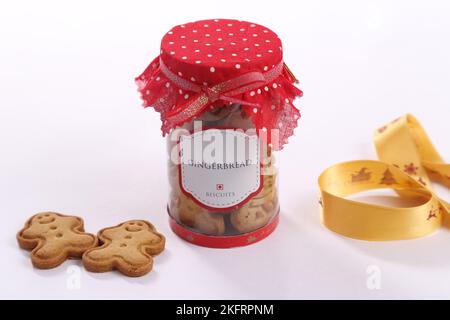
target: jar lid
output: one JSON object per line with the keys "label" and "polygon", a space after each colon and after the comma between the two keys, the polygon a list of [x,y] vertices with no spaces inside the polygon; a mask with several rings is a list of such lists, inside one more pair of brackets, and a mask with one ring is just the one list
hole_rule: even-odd
{"label": "jar lid", "polygon": [[161,114],[163,134],[201,114],[210,106],[225,105],[238,102],[252,119],[256,128],[267,132],[274,129],[278,130],[280,148],[292,134],[301,113],[292,105],[294,99],[303,93],[293,85],[296,80],[283,62],[283,50],[281,41],[275,33],[266,27],[250,22],[224,19],[198,21],[177,26],[166,33],[161,42],[161,53],[136,80],[145,107],[152,106]]}
{"label": "jar lid", "polygon": [[252,71],[266,72],[276,67],[282,60],[282,42],[274,32],[260,25],[244,21],[214,19],[194,22],[174,27],[163,38],[161,44],[161,59],[170,70],[186,80],[201,84],[213,85]]}

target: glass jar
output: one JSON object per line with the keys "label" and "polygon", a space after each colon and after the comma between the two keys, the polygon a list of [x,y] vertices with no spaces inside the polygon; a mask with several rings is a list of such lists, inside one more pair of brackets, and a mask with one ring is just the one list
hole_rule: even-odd
{"label": "glass jar", "polygon": [[182,238],[194,244],[212,247],[225,248],[251,244],[268,236],[275,228],[278,222],[279,213],[277,169],[274,152],[282,149],[292,135],[301,113],[294,105],[294,100],[302,95],[302,91],[295,86],[297,80],[285,63],[283,57],[283,47],[280,37],[267,27],[252,22],[230,19],[208,19],[175,26],[164,35],[161,41],[160,53],[135,80],[145,107],[152,107],[161,115],[161,133],[167,137],[168,167],[170,187],[168,209],[170,225],[173,231]]}
{"label": "glass jar", "polygon": [[[169,192],[168,211],[174,231],[188,240],[201,239],[203,244],[210,246],[234,246],[231,244],[242,244],[242,239],[247,244],[260,239],[261,234],[268,235],[278,221],[279,206],[275,157],[271,147],[256,131],[252,121],[237,103],[212,107],[196,118],[171,132],[167,138]],[[210,139],[196,150],[202,150],[201,160],[196,162],[199,167],[194,168],[192,173],[184,172],[184,168],[193,166],[194,152],[189,152],[191,156],[183,159],[182,154],[186,152],[185,147],[194,145],[181,142],[181,137],[191,139],[193,133],[207,136],[210,131],[228,138],[220,139]],[[212,158],[213,162],[205,160],[206,153],[214,149],[223,151],[220,155]],[[210,196],[221,197],[218,201],[208,201]],[[221,237],[218,244],[210,237]],[[237,140],[229,139],[235,136],[235,132],[239,132]],[[224,241],[224,237],[229,237],[229,242]],[[255,170],[259,173],[258,177],[254,174]],[[251,145],[250,138],[255,142]],[[189,179],[196,180],[193,184]],[[249,151],[252,147],[255,152]]]}

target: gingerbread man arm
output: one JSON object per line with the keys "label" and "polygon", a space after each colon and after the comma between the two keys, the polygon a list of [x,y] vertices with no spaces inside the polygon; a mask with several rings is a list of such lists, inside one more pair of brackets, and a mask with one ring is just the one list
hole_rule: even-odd
{"label": "gingerbread man arm", "polygon": [[36,237],[31,238],[27,236],[28,231],[30,227],[32,217],[25,224],[25,226],[18,232],[16,237],[18,241],[18,243],[21,248],[29,251],[33,249],[42,245],[43,239]]}
{"label": "gingerbread man arm", "polygon": [[150,241],[142,246],[142,249],[148,254],[152,256],[158,255],[159,254],[164,250],[165,244],[165,238],[162,234],[158,233],[153,225],[149,224],[150,229],[149,233],[149,237]]}

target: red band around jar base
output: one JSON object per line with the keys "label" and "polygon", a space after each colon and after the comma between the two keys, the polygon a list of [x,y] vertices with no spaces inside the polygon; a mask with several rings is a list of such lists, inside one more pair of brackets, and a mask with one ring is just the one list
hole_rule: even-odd
{"label": "red band around jar base", "polygon": [[244,246],[252,244],[262,240],[271,234],[277,226],[279,221],[279,213],[277,213],[270,223],[263,227],[251,232],[243,234],[226,236],[211,236],[191,231],[185,228],[178,223],[169,215],[169,220],[170,226],[174,233],[184,240],[196,245],[213,248],[230,248]]}

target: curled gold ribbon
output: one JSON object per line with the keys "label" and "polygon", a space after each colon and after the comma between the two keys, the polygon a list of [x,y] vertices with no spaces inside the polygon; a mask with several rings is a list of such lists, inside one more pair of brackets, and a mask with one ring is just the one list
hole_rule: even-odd
{"label": "curled gold ribbon", "polygon": [[[322,222],[326,227],[335,232],[356,239],[377,241],[411,239],[430,234],[442,225],[444,221],[445,213],[450,213],[450,205],[435,194],[431,186],[431,179],[450,188],[450,164],[445,164],[424,130],[419,123],[413,116],[408,114],[378,129],[375,134],[374,140],[378,156],[380,161],[363,160],[347,162],[335,165],[325,170],[319,178],[321,216]],[[418,206],[396,208],[354,201],[346,198],[350,195],[364,191],[385,188],[394,189],[401,198],[412,198],[420,202]]]}

